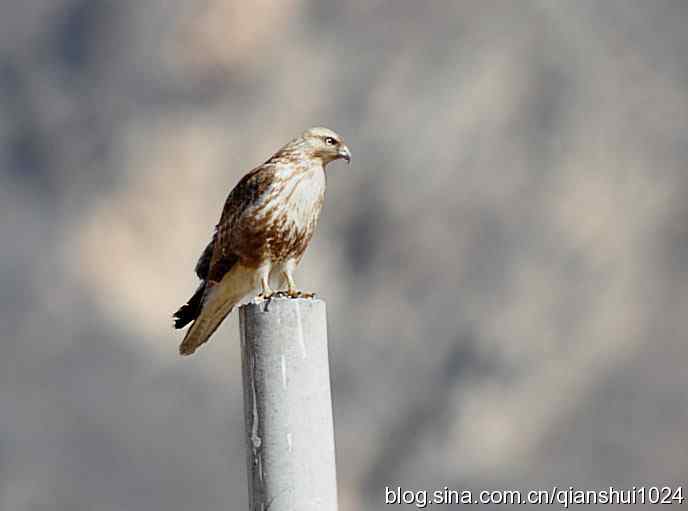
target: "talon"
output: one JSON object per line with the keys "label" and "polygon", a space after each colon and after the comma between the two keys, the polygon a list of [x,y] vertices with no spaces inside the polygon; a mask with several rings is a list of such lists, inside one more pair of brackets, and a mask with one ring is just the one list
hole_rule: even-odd
{"label": "talon", "polygon": [[297,290],[293,290],[288,292],[288,296],[291,298],[297,298],[312,299],[315,297],[315,293],[310,293]]}

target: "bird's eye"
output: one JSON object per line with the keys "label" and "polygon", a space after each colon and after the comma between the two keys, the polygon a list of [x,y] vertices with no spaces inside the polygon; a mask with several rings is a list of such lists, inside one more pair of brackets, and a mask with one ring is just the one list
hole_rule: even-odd
{"label": "bird's eye", "polygon": [[337,141],[332,137],[326,137],[325,139],[325,143],[328,145],[336,145]]}

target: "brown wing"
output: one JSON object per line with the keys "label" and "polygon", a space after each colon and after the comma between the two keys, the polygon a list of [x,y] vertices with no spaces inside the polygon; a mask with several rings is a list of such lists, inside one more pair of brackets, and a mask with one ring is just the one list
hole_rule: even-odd
{"label": "brown wing", "polygon": [[217,282],[221,281],[223,276],[232,269],[239,259],[239,256],[233,253],[226,245],[222,245],[224,238],[218,236],[219,226],[215,232],[211,241],[206,247],[198,261],[195,268],[195,272],[200,279],[207,282]]}
{"label": "brown wing", "polygon": [[202,281],[191,298],[174,313],[174,328],[182,328],[198,318],[211,288],[222,280],[238,263],[240,256],[233,250],[231,233],[246,211],[266,191],[269,186],[274,172],[271,165],[267,164],[259,167],[245,175],[230,193],[226,200],[220,221],[217,225],[212,239],[204,249],[195,267],[195,272]]}
{"label": "brown wing", "polygon": [[244,176],[229,194],[224,206],[220,221],[217,225],[213,240],[212,256],[210,259],[206,278],[211,282],[219,282],[222,278],[237,262],[243,252],[239,247],[233,245],[236,236],[232,236],[235,230],[241,227],[241,222],[269,189],[274,180],[274,169],[272,165],[267,164],[258,167]]}
{"label": "brown wing", "polygon": [[[195,268],[195,272],[201,281],[191,298],[176,311],[173,315],[175,328],[182,328],[196,319],[200,315],[208,287],[208,277],[213,253],[217,237],[215,233],[198,260]],[[228,267],[227,272],[233,263],[224,265]]]}
{"label": "brown wing", "polygon": [[198,277],[202,280],[206,280],[208,275],[211,260],[216,239],[216,235],[214,232],[212,239],[205,248],[203,252],[199,258],[195,267],[195,272]]}

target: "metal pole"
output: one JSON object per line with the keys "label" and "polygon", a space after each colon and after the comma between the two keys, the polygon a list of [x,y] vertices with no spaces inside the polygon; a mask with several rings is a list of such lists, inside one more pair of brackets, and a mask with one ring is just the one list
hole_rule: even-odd
{"label": "metal pole", "polygon": [[248,455],[249,502],[251,511],[337,511],[337,497],[334,441],[330,385],[325,302],[317,299],[274,298],[269,300],[245,305],[239,308],[241,338],[244,405]]}

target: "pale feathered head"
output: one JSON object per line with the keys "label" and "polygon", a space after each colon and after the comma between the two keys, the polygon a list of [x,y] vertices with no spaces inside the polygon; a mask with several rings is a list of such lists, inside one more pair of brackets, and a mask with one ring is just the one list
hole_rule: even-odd
{"label": "pale feathered head", "polygon": [[322,159],[323,166],[337,159],[343,159],[350,163],[351,155],[349,148],[344,143],[339,135],[330,129],[322,127],[315,127],[307,130],[299,137],[293,140],[282,149],[279,154],[285,155],[289,153],[300,153],[308,157]]}

